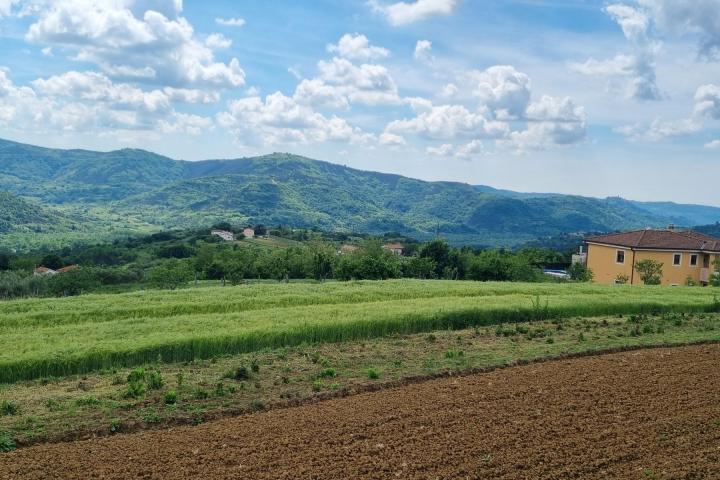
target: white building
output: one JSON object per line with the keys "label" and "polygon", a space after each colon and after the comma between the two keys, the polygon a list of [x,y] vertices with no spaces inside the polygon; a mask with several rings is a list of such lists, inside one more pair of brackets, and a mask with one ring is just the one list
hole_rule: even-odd
{"label": "white building", "polygon": [[234,234],[231,232],[223,230],[211,230],[211,235],[220,237],[221,238],[226,241],[233,241],[235,238]]}

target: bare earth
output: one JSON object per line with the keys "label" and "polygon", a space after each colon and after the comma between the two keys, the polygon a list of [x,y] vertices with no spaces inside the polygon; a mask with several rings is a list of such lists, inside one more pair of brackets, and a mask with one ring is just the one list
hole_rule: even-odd
{"label": "bare earth", "polygon": [[720,479],[720,344],[689,347],[653,349],[527,365],[471,376],[441,379],[297,407],[220,420],[195,427],[183,427],[71,443],[39,445],[0,456],[0,479],[246,478],[251,479],[433,478],[563,479],[576,478],[691,479]]}

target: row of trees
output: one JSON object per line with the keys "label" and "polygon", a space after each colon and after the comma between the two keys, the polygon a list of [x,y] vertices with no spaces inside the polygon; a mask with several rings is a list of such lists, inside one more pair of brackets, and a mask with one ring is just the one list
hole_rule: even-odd
{"label": "row of trees", "polygon": [[[98,265],[88,262],[69,272],[51,277],[34,277],[28,271],[0,273],[0,297],[59,295],[72,295],[109,288],[114,285],[138,284],[171,289],[199,280],[218,280],[224,283],[237,284],[250,279],[270,279],[287,282],[292,279],[337,280],[407,278],[432,279],[519,281],[538,281],[547,279],[541,272],[540,267],[548,263],[561,262],[564,257],[553,252],[539,249],[527,249],[516,253],[504,250],[477,250],[451,247],[441,239],[420,245],[412,256],[399,256],[385,249],[379,239],[369,239],[362,241],[358,250],[352,253],[340,255],[335,245],[316,239],[285,248],[266,248],[234,243],[217,242],[209,238],[190,243],[180,242],[169,242],[150,249],[139,246],[132,248],[123,247],[114,255],[104,247],[96,246],[63,258],[54,256],[41,259],[58,265],[77,260],[79,255],[100,259],[107,258],[113,266]],[[125,258],[133,261],[118,265],[118,260]]]}

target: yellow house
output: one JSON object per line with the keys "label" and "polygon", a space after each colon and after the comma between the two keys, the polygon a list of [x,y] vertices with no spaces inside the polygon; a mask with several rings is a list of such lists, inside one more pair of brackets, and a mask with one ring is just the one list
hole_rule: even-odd
{"label": "yellow house", "polygon": [[643,284],[634,266],[640,261],[646,259],[654,260],[663,264],[661,284],[666,285],[685,285],[690,278],[696,284],[707,286],[714,272],[714,261],[720,260],[720,239],[691,231],[682,231],[670,228],[662,230],[648,229],[589,237],[584,240],[587,246],[587,266],[594,274],[594,281],[600,283],[620,283],[624,280],[631,284]]}

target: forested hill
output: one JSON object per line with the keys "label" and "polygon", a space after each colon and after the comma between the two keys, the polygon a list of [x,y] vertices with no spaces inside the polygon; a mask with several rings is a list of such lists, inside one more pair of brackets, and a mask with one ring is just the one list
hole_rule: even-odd
{"label": "forested hill", "polygon": [[[217,221],[244,223],[286,224],[291,226],[375,233],[392,231],[422,239],[441,234],[456,244],[508,246],[565,233],[606,231],[651,226],[708,224],[720,220],[720,208],[671,204],[644,204],[616,198],[601,199],[553,194],[524,194],[459,183],[422,181],[395,175],[363,171],[289,154],[278,154],[230,160],[180,161],[137,149],[126,149],[110,152],[49,149],[0,140],[0,190],[14,195],[0,197],[2,203],[30,198],[32,208],[41,208],[31,220],[33,224],[62,229],[64,223],[42,215],[59,207],[75,229],[88,232],[206,226]],[[5,219],[7,231],[23,231],[28,221],[28,214]]]}

